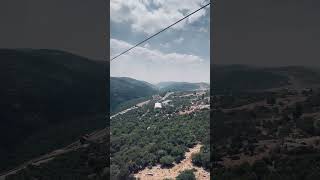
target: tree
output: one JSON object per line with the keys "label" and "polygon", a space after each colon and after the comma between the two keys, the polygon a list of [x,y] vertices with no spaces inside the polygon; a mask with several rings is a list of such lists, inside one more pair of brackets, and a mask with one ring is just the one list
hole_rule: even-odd
{"label": "tree", "polygon": [[185,153],[183,149],[180,147],[174,147],[172,151],[171,150],[171,155],[175,157],[176,157],[175,160],[176,163],[180,163],[182,159],[183,160],[185,158],[184,153]]}
{"label": "tree", "polygon": [[202,161],[201,154],[199,153],[197,154],[193,154],[192,157],[192,163],[196,166],[201,166],[202,165]]}
{"label": "tree", "polygon": [[186,170],[182,172],[176,177],[176,180],[196,180],[196,178],[194,174],[194,170]]}
{"label": "tree", "polygon": [[169,167],[173,165],[174,159],[173,157],[168,155],[169,156],[164,156],[160,158],[160,164],[164,167]]}

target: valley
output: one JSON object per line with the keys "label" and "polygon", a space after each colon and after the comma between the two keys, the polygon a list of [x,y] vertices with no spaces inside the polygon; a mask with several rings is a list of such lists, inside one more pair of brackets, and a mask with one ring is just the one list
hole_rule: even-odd
{"label": "valley", "polygon": [[[210,162],[209,139],[209,127],[210,121],[209,112],[209,108],[202,108],[196,109],[188,114],[181,114],[178,112],[188,110],[194,104],[209,105],[209,90],[196,90],[198,91],[176,92],[172,92],[162,93],[162,96],[157,95],[146,101],[141,102],[117,114],[110,119],[110,123],[111,135],[110,140],[111,144],[110,155],[111,166],[110,167],[111,179],[131,178],[150,179],[154,179],[175,178],[181,171],[196,169],[195,175],[201,179],[209,179],[209,166]],[[193,163],[191,154],[203,157],[200,161],[195,164]],[[155,103],[162,103],[162,107],[158,109],[155,107]],[[199,142],[204,144],[200,146]]]}

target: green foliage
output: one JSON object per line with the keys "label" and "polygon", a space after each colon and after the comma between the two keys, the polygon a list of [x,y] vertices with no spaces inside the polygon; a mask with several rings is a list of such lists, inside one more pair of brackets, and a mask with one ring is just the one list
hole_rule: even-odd
{"label": "green foliage", "polygon": [[160,161],[160,164],[164,167],[171,167],[173,165],[174,159],[172,156],[163,156],[162,158],[161,156],[159,163]]}
{"label": "green foliage", "polygon": [[157,93],[157,88],[152,85],[146,82],[137,80],[131,78],[123,77],[111,77],[110,80],[110,103],[110,109],[111,111],[115,111],[115,110],[120,107],[117,107],[128,101],[141,98],[147,97],[153,95]]}
{"label": "green foliage", "polygon": [[206,146],[206,145],[201,149],[200,153],[196,154],[193,154],[192,157],[192,162],[195,166],[202,167],[205,169],[210,170],[211,166],[210,157],[210,151],[209,146]]}
{"label": "green foliage", "polygon": [[[140,108],[132,110],[126,113],[111,119],[111,132],[112,134],[110,139],[111,143],[110,149],[111,165],[116,165],[110,170],[117,174],[122,169],[127,169],[131,174],[148,167],[154,166],[160,164],[166,167],[179,162],[185,158],[185,152],[199,142],[200,142],[209,148],[209,139],[210,123],[209,111],[207,110],[200,111],[192,114],[180,115],[176,113],[181,107],[190,105],[190,97],[179,98],[179,94],[174,94],[178,97],[170,97],[173,107],[165,107],[158,111],[153,111],[153,102]],[[209,154],[209,149],[207,148],[203,153]],[[205,162],[210,157],[204,155]],[[169,112],[168,108],[174,108]],[[206,163],[202,164],[209,167]]]}
{"label": "green foliage", "polygon": [[202,157],[200,153],[196,154],[195,153],[192,157],[192,163],[197,166],[201,166],[202,164]]}
{"label": "green foliage", "polygon": [[194,170],[184,170],[186,171],[182,171],[176,178],[176,180],[196,180],[195,173],[194,175]]}

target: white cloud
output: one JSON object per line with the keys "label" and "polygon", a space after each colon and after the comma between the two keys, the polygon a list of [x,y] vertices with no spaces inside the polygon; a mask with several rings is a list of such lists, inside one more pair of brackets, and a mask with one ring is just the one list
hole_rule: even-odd
{"label": "white cloud", "polygon": [[[189,54],[171,53],[164,53],[160,51],[144,47],[138,47],[124,55],[112,61],[110,66],[111,72],[111,76],[126,76],[150,82],[171,81],[203,82],[204,81],[209,82],[210,77],[210,64],[208,60],[205,60],[198,56],[193,55]],[[110,39],[110,45],[111,57],[115,56],[122,51],[127,49],[132,46],[127,42],[115,39]]]}
{"label": "white cloud", "polygon": [[174,43],[180,44],[181,43],[184,41],[184,38],[182,37],[179,38],[174,40]]}
{"label": "white cloud", "polygon": [[149,43],[147,43],[142,47],[149,48],[151,47]]}
{"label": "white cloud", "polygon": [[160,43],[160,46],[164,48],[169,48],[170,46],[170,44],[168,43]]}
{"label": "white cloud", "polygon": [[199,33],[200,32],[208,33],[209,32],[208,28],[204,27],[200,27],[199,29]]}
{"label": "white cloud", "polygon": [[[148,33],[146,34],[151,34],[171,24],[179,19],[183,17],[187,14],[201,7],[203,0],[183,0],[185,1],[177,0],[110,0],[110,9],[111,21],[119,23],[121,22],[126,23],[130,23],[131,27],[134,31]],[[186,24],[192,23],[205,15],[206,10],[202,10],[189,17],[187,21],[183,21],[172,28],[179,29],[183,28]]]}

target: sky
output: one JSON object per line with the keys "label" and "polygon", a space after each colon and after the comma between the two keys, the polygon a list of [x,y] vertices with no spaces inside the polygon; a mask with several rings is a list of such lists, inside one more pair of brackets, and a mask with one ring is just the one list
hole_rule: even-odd
{"label": "sky", "polygon": [[[203,82],[209,82],[210,76],[210,29],[209,25],[210,17],[210,5],[202,10],[168,30],[162,33],[154,38],[114,60],[110,64],[110,76],[129,77],[153,83],[168,81]],[[151,35],[171,24],[205,4],[205,0],[187,0],[183,1],[177,0],[110,0],[110,57],[113,57]]]}
{"label": "sky", "polygon": [[46,49],[55,49],[67,51],[96,60],[106,60],[106,55],[107,51],[106,46],[107,41],[105,37],[107,30],[107,1],[103,0],[22,0],[0,0],[0,48],[23,48]]}
{"label": "sky", "polygon": [[320,1],[316,0],[218,0],[215,5],[213,23],[213,30],[214,36],[213,47],[217,47],[212,50],[213,59],[213,63],[220,64],[245,64],[261,66],[286,66],[290,65],[315,66],[320,66],[320,53],[319,49],[320,45]]}

